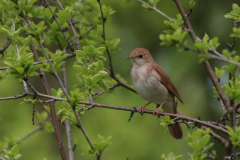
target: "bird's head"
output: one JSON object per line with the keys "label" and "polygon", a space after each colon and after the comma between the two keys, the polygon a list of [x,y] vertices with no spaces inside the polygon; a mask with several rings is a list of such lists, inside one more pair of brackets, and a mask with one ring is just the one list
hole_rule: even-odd
{"label": "bird's head", "polygon": [[139,66],[151,63],[155,62],[154,61],[150,53],[147,49],[141,48],[138,48],[134,49],[131,53],[130,57],[126,58],[128,59],[131,59],[131,61],[133,64],[134,65]]}

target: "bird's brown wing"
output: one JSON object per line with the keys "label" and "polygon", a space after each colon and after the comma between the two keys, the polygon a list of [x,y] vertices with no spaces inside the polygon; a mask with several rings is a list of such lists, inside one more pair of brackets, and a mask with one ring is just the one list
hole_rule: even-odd
{"label": "bird's brown wing", "polygon": [[171,81],[167,74],[166,73],[158,64],[154,63],[155,64],[151,65],[153,70],[154,70],[160,75],[161,79],[162,80],[160,80],[162,84],[163,82],[163,85],[167,88],[169,92],[178,98],[181,102],[183,105],[183,102],[178,93],[177,90],[174,85]]}

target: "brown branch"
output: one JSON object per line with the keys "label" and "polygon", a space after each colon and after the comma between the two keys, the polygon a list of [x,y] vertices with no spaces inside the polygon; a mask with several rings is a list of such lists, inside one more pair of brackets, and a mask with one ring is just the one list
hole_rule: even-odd
{"label": "brown branch", "polygon": [[[227,142],[226,140],[211,130],[210,129],[209,133],[214,139],[218,140],[221,144],[225,145]],[[208,128],[204,126],[200,126],[205,130],[209,129]]]}
{"label": "brown branch", "polygon": [[[236,113],[234,100],[231,100],[229,97],[230,102],[230,106],[228,110],[230,123],[230,126],[233,130],[235,133],[236,121]],[[233,146],[231,142],[230,137],[228,140],[228,144],[225,148],[225,154],[224,159],[228,159],[226,157],[230,156],[231,155],[233,150]],[[229,51],[233,51],[235,46],[235,44],[237,41],[236,37],[234,37],[232,41],[232,42],[231,46],[229,43],[225,42],[226,46],[231,50]],[[230,72],[229,73],[229,80],[232,80],[234,82],[235,79],[234,78]],[[237,24],[238,23],[234,22],[234,27],[236,27],[237,29]],[[229,86],[231,87],[231,85],[229,82]]]}
{"label": "brown branch", "polygon": [[193,10],[192,7],[187,14],[186,16],[189,17],[191,14]]}
{"label": "brown branch", "polygon": [[214,160],[218,160],[218,158],[212,155],[209,151],[204,151],[206,152],[208,156],[203,159],[207,159],[210,158]]}
{"label": "brown branch", "polygon": [[16,99],[25,97],[29,95],[34,95],[30,93],[23,93],[23,94],[15,96],[10,97],[6,97],[0,98],[0,100],[7,100],[14,99],[15,100]]}
{"label": "brown branch", "polygon": [[[218,93],[218,94],[223,102],[224,105],[226,109],[229,113],[232,113],[232,108],[228,99],[222,90],[222,89],[213,71],[209,62],[207,61],[205,61],[203,62],[206,68],[212,82],[216,89]],[[186,25],[189,30],[188,34],[189,33],[194,43],[197,39],[197,38],[194,32],[188,17],[187,17],[185,12],[180,1],[181,0],[174,0],[175,3],[178,8],[178,9],[181,14],[184,21]],[[232,149],[233,148],[232,145],[229,140],[227,144],[225,146],[225,157],[231,155]],[[204,54],[204,52],[202,50],[198,49],[198,51],[200,54]],[[233,114],[230,114],[231,119],[235,119],[235,117],[232,117]]]}
{"label": "brown branch", "polygon": [[[67,160],[67,157],[64,145],[61,134],[58,122],[58,119],[56,113],[55,107],[55,103],[51,102],[49,104],[51,113],[52,121],[52,122],[57,139],[59,145],[61,156],[63,160]],[[46,93],[51,96],[51,92],[46,76],[44,72],[39,69],[38,70],[39,74],[44,87]],[[30,48],[34,55],[35,60],[39,60],[38,54],[35,47],[33,42],[30,43]],[[25,19],[31,29],[32,29],[32,27],[28,20],[26,16],[24,16]]]}
{"label": "brown branch", "polygon": [[[205,125],[203,126],[209,127],[218,131],[220,131],[226,134],[230,134],[229,133],[227,130],[220,126],[216,125],[215,126],[213,122],[204,121],[185,116],[185,115],[174,114],[170,113],[160,112],[159,115],[166,115],[170,116],[174,118],[185,120],[187,120],[195,123],[198,124]],[[91,101],[80,101],[77,103],[81,104],[90,105],[97,107],[113,109],[120,110],[128,111],[133,112],[139,112],[136,109],[128,107],[118,106],[103,104],[94,102],[94,103],[89,102]],[[55,99],[55,101],[63,101],[67,100],[65,98],[61,98],[44,94],[40,93],[37,93],[37,96],[43,97],[51,99]],[[143,113],[149,114],[153,114],[153,111],[149,110],[144,110]]]}
{"label": "brown branch", "polygon": [[[213,71],[209,62],[207,61],[205,61],[203,62],[206,68],[211,80],[224,104],[225,107],[228,108],[230,107],[230,104],[226,96],[222,90],[221,86],[219,84],[218,80],[215,75]],[[174,0],[175,3],[178,8],[179,11],[182,16],[183,19],[186,25],[189,30],[188,34],[189,33],[194,43],[197,39],[197,38],[193,29],[190,22],[188,17],[187,17],[185,12],[180,1],[178,0]],[[198,52],[201,54],[205,54],[202,50],[198,49]]]}
{"label": "brown branch", "polygon": [[[174,114],[161,112],[158,114],[163,115],[167,115],[177,119],[174,120],[180,120],[178,119],[190,121],[195,123],[196,124],[200,124],[204,126],[209,127],[218,131],[220,131],[226,134],[230,134],[229,133],[225,128],[221,127],[221,125],[216,124],[216,126],[214,122],[203,121],[198,119],[193,119],[195,118],[188,117],[184,115]],[[94,107],[92,106],[97,107],[106,108],[120,110],[128,111],[133,112],[137,112],[138,114],[138,110],[137,110],[133,107],[134,108],[120,106],[108,105],[107,104],[95,103],[96,102],[92,103],[87,101],[80,101],[79,104],[91,105],[87,110],[91,109]],[[52,99],[52,101],[65,101],[65,98],[61,98],[44,94],[40,93],[37,93],[37,96],[48,98]],[[143,113],[149,114],[153,114],[153,111],[149,110],[144,110]],[[27,94],[31,95],[33,94],[29,93]]]}
{"label": "brown branch", "polygon": [[[113,77],[112,77],[115,81],[125,88],[135,93],[137,92],[129,85],[125,83],[116,76],[115,76]],[[111,76],[109,71],[105,69],[106,72]]]}
{"label": "brown branch", "polygon": [[[101,0],[96,0],[98,1],[101,14],[102,23],[103,27],[103,32],[102,37],[104,41],[106,41],[105,28],[105,23],[107,19],[103,16],[103,12],[101,2]],[[106,48],[107,53],[109,61],[110,71],[110,76],[115,79],[115,74],[113,69],[112,58],[110,52],[108,48]]]}
{"label": "brown branch", "polygon": [[[41,40],[37,39],[38,42],[40,47],[43,52],[44,56],[46,57],[47,61],[48,62],[50,66],[53,71],[53,74],[57,80],[61,87],[68,101],[70,101],[69,98],[69,96],[66,89],[65,88],[59,76],[58,75],[57,71],[55,70],[52,63],[51,63],[49,58],[45,50],[43,44],[39,41]],[[92,150],[94,149],[92,144],[86,132],[78,115],[75,109],[75,106],[71,106],[72,109],[76,118],[77,118],[79,128],[81,129],[83,134],[84,134],[84,136],[92,149]],[[25,19],[32,30],[32,27],[27,18],[24,15]],[[61,3],[57,0],[60,4],[61,6]],[[60,144],[63,145],[63,143]],[[39,93],[38,95],[40,95]],[[64,158],[66,158],[65,156]]]}
{"label": "brown branch", "polygon": [[13,40],[9,39],[0,50],[0,54],[4,54],[2,53],[8,48],[12,41]]}

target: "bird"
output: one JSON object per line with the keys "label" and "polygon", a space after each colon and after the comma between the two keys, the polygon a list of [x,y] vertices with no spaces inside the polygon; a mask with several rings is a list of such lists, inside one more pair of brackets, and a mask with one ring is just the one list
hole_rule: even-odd
{"label": "bird", "polygon": [[[151,103],[155,103],[159,106],[158,109],[153,112],[153,114],[159,115],[160,108],[162,108],[164,112],[176,114],[177,112],[177,105],[175,102],[174,97],[177,97],[183,105],[183,102],[174,85],[166,73],[154,60],[152,56],[148,50],[144,48],[135,48],[131,53],[130,57],[126,58],[131,60],[133,66],[131,70],[131,76],[134,87],[136,91],[140,96],[142,98],[150,102],[142,107],[138,108],[138,112],[142,113],[147,105]],[[175,123],[172,125],[167,126],[172,137],[176,139],[181,139],[183,136],[183,132],[180,123]]]}

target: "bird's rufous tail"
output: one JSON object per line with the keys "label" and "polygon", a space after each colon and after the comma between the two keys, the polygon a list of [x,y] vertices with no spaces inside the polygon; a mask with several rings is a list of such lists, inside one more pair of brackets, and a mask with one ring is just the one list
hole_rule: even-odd
{"label": "bird's rufous tail", "polygon": [[175,124],[171,126],[168,126],[169,131],[172,137],[176,139],[182,139],[183,135],[183,132],[180,124],[178,123]]}

